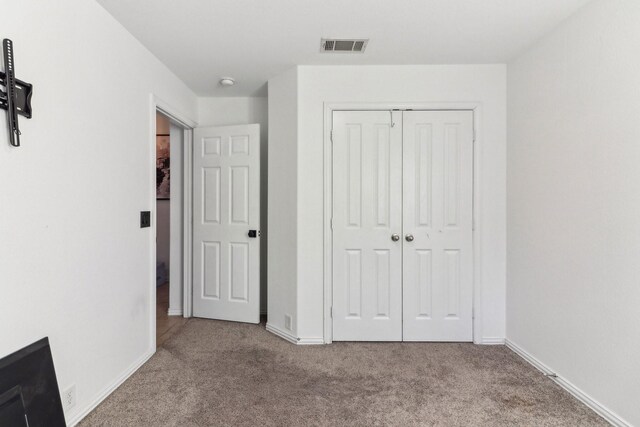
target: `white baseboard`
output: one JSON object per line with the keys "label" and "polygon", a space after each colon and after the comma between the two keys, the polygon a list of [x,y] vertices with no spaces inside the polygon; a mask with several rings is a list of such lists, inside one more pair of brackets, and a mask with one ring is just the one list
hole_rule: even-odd
{"label": "white baseboard", "polygon": [[155,352],[151,350],[135,362],[122,374],[112,383],[105,388],[88,406],[73,416],[67,421],[67,425],[71,427],[75,426],[101,403],[105,399],[145,363],[152,357]]}
{"label": "white baseboard", "polygon": [[266,326],[266,330],[280,337],[281,338],[294,344],[298,344],[298,338],[296,337],[288,331],[283,330],[278,327],[273,325],[267,322]]}
{"label": "white baseboard", "polygon": [[[626,421],[591,397],[567,380],[559,376],[549,376],[549,378],[555,382],[611,424],[617,427],[631,427],[631,424]],[[521,347],[507,339],[506,338],[505,343],[507,347],[544,374],[555,374],[555,371],[525,350]]]}
{"label": "white baseboard", "polygon": [[483,337],[481,340],[480,345],[504,345],[506,340],[502,337]]}
{"label": "white baseboard", "polygon": [[169,308],[168,313],[167,311],[168,316],[182,316],[183,314],[183,310],[181,309],[173,309]]}
{"label": "white baseboard", "polygon": [[320,337],[302,338],[296,337],[290,332],[282,329],[267,322],[266,326],[266,330],[286,340],[287,341],[297,345],[316,345],[325,344],[324,339]]}
{"label": "white baseboard", "polygon": [[297,344],[300,345],[325,345],[324,338],[320,337],[311,337],[303,338],[301,336],[298,340]]}

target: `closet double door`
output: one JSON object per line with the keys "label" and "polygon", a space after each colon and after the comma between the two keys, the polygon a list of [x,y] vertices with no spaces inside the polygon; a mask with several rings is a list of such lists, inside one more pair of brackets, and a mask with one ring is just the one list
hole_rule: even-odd
{"label": "closet double door", "polygon": [[472,245],[473,185],[473,111],[334,111],[333,115],[332,144],[333,201],[332,230],[333,300],[333,341],[472,341],[473,260]]}

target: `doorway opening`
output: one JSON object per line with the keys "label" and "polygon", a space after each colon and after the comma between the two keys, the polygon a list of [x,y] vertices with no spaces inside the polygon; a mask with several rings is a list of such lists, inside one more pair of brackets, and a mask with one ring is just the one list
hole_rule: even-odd
{"label": "doorway opening", "polygon": [[[150,99],[149,172],[148,176],[150,188],[148,204],[151,208],[151,229],[149,235],[150,261],[149,266],[149,298],[148,302],[150,347],[153,352],[184,324],[190,315],[190,298],[185,298],[183,288],[189,285],[190,277],[190,253],[183,248],[190,244],[190,221],[183,220],[190,217],[185,212],[190,202],[190,193],[184,189],[188,183],[184,175],[190,154],[190,144],[196,123],[156,97],[152,93]],[[162,246],[164,240],[168,241],[169,251],[168,255],[159,247],[158,240]],[[165,262],[164,269],[158,265],[156,261]]]}
{"label": "doorway opening", "polygon": [[182,190],[181,173],[183,128],[172,122],[171,118],[159,111],[156,111],[155,173],[156,177],[156,206],[155,210],[156,238],[156,346],[160,346],[183,326],[187,320],[183,317],[182,272],[182,235],[181,230]]}
{"label": "doorway opening", "polygon": [[260,205],[261,179],[261,154],[267,147],[261,143],[259,124],[201,127],[152,95],[151,100],[151,120],[153,132],[151,140],[153,173],[148,176],[153,184],[150,203],[154,208],[150,240],[153,261],[150,265],[150,331],[151,345],[154,350],[173,336],[192,317],[197,317],[258,323],[261,313],[260,248],[264,243],[260,222],[263,212]]}

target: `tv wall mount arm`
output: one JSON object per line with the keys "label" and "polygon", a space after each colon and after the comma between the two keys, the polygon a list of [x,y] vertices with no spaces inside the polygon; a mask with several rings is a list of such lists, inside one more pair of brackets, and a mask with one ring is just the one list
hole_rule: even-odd
{"label": "tv wall mount arm", "polygon": [[[32,117],[31,99],[33,90],[33,86],[15,77],[15,63],[13,53],[13,45],[12,41],[8,39],[3,39],[3,46],[4,72],[0,72],[0,108],[7,111],[9,132],[10,134],[10,144],[15,147],[20,147],[20,137],[21,133],[19,128],[18,115],[22,115],[28,119]],[[6,89],[3,91],[2,86]]]}

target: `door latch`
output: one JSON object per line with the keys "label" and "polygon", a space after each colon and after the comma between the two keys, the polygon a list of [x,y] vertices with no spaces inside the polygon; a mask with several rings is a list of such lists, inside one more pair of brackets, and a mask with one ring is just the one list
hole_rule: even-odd
{"label": "door latch", "polygon": [[248,235],[249,238],[255,238],[261,235],[261,234],[260,230],[249,230]]}

